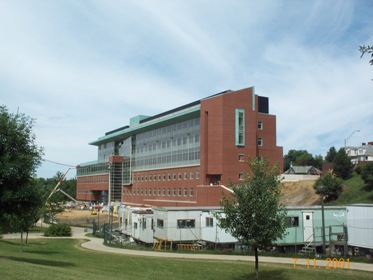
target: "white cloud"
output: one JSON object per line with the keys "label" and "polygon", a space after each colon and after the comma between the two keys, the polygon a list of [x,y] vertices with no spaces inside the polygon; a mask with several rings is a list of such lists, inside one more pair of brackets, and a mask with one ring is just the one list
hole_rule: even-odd
{"label": "white cloud", "polygon": [[[278,145],[284,146],[284,151],[291,149],[306,149],[310,152],[324,155],[331,146],[340,147],[347,136],[355,129],[362,130],[349,140],[350,145],[373,140],[372,115],[369,102],[372,91],[373,70],[366,59],[359,59],[358,46],[362,44],[372,44],[373,36],[371,32],[373,8],[368,1],[310,1],[306,3],[295,1],[234,1],[230,3],[223,1],[73,1],[0,1],[0,101],[12,111],[19,110],[37,119],[35,130],[38,143],[45,148],[45,159],[74,165],[96,159],[96,149],[88,144],[108,131],[128,124],[130,118],[138,114],[153,115],[224,90],[255,86],[257,94],[270,97],[270,112],[277,115]],[[59,170],[63,171],[66,167],[45,163],[39,174],[43,176],[52,176]]]}

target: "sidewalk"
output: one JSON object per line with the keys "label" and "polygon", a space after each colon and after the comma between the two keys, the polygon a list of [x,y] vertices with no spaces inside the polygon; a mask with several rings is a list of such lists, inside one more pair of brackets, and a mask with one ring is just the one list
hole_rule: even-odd
{"label": "sidewalk", "polygon": [[[87,240],[80,245],[86,249],[90,250],[123,255],[144,256],[149,257],[168,258],[189,259],[235,261],[247,261],[254,262],[255,260],[254,256],[230,255],[204,254],[179,253],[155,251],[143,251],[115,248],[104,245],[102,238],[87,237],[86,234],[92,231],[84,228],[76,227],[72,227],[72,236],[70,238]],[[297,259],[293,258],[269,257],[259,256],[259,262],[274,263],[287,264],[292,267],[298,267],[301,265],[307,265],[306,259],[302,258]],[[373,264],[350,262],[350,269],[354,270],[373,271]],[[329,262],[324,259],[316,259],[316,268],[326,268],[327,264],[333,270],[333,263]],[[20,239],[20,233],[4,234],[3,239]],[[41,238],[48,238],[39,233],[31,233],[28,238],[30,239]],[[314,262],[312,257],[309,261],[310,268],[314,268]],[[347,258],[346,260],[345,269],[347,269]]]}

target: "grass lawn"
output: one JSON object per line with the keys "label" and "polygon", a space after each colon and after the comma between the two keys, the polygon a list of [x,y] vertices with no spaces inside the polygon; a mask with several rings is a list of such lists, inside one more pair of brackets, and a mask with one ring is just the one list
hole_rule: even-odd
{"label": "grass lawn", "polygon": [[[0,276],[1,280],[12,279],[51,279],[55,280],[62,279],[137,279],[169,279],[194,279],[213,280],[222,279],[254,279],[254,263],[250,262],[211,261],[182,259],[141,257],[120,255],[90,251],[79,247],[82,241],[71,239],[40,239],[38,240],[29,240],[28,244],[23,247],[23,254],[19,250],[19,240],[0,240]],[[359,279],[372,279],[372,273],[345,269],[308,269],[304,267],[294,269],[292,264],[271,264],[259,263],[259,271],[260,279],[346,279],[354,278]]]}

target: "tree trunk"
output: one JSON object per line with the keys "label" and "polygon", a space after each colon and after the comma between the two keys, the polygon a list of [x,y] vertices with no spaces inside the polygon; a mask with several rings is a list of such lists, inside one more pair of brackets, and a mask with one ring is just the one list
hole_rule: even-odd
{"label": "tree trunk", "polygon": [[259,266],[258,253],[258,248],[255,244],[254,251],[255,249],[255,279],[259,279],[258,266]]}
{"label": "tree trunk", "polygon": [[28,234],[29,232],[27,230],[26,235],[26,240],[25,242],[27,245],[28,241]]}
{"label": "tree trunk", "polygon": [[23,247],[22,249],[23,245],[23,230],[21,230],[21,239],[20,250],[21,254],[23,251]]}

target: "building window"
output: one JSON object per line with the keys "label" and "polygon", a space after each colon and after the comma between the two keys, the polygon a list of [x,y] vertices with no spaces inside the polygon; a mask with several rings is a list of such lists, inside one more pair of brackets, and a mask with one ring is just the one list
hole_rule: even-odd
{"label": "building window", "polygon": [[167,195],[166,194],[166,188],[163,188],[163,196]]}
{"label": "building window", "polygon": [[178,188],[178,196],[181,196],[181,188]]}
{"label": "building window", "polygon": [[156,188],[154,188],[153,191],[153,196],[156,196]]}
{"label": "building window", "polygon": [[161,196],[161,188],[158,188],[158,196]]}
{"label": "building window", "polygon": [[188,179],[188,175],[186,171],[184,174],[184,180],[187,180]]}
{"label": "building window", "polygon": [[236,146],[244,146],[245,144],[245,117],[244,110],[242,109],[236,109],[235,124],[236,142]]}
{"label": "building window", "polygon": [[186,220],[182,219],[184,220],[177,220],[177,228],[195,228],[195,220],[193,219],[184,219]]}
{"label": "building window", "polygon": [[206,227],[213,227],[213,218],[211,217],[206,217]]}
{"label": "building window", "polygon": [[257,141],[258,146],[263,146],[263,138],[258,138]]}
{"label": "building window", "polygon": [[173,196],[176,196],[176,188],[173,188]]}
{"label": "building window", "polygon": [[287,217],[286,218],[286,227],[298,227],[299,225],[299,217],[297,216],[289,216]]}
{"label": "building window", "polygon": [[164,172],[163,177],[163,181],[167,180],[166,179],[166,174]]}
{"label": "building window", "polygon": [[171,194],[171,190],[172,189],[168,188],[168,196],[172,195]]}
{"label": "building window", "polygon": [[193,197],[194,195],[194,189],[192,188],[190,188],[190,196]]}
{"label": "building window", "polygon": [[239,162],[244,162],[244,155],[243,154],[239,154],[238,156]]}
{"label": "building window", "polygon": [[158,177],[158,181],[161,181],[161,175],[159,173]]}
{"label": "building window", "polygon": [[157,219],[157,227],[159,228],[163,228],[164,226],[164,221],[161,219]]}
{"label": "building window", "polygon": [[239,179],[240,181],[244,180],[244,174],[245,173],[241,172],[239,174]]}
{"label": "building window", "polygon": [[200,172],[198,170],[196,173],[196,178],[197,180],[200,179]]}
{"label": "building window", "polygon": [[184,188],[184,196],[187,196],[188,194],[188,189],[186,188]]}
{"label": "building window", "polygon": [[194,175],[193,177],[194,173],[192,172],[190,172],[190,180],[193,180]]}
{"label": "building window", "polygon": [[173,173],[173,180],[176,180],[176,173]]}
{"label": "building window", "polygon": [[182,177],[181,173],[178,173],[178,180],[181,180],[182,178]]}
{"label": "building window", "polygon": [[258,121],[257,124],[258,130],[263,130],[263,122],[262,121]]}
{"label": "building window", "polygon": [[149,181],[152,181],[152,175],[149,175]]}
{"label": "building window", "polygon": [[169,172],[168,177],[169,182],[171,179],[171,174]]}

